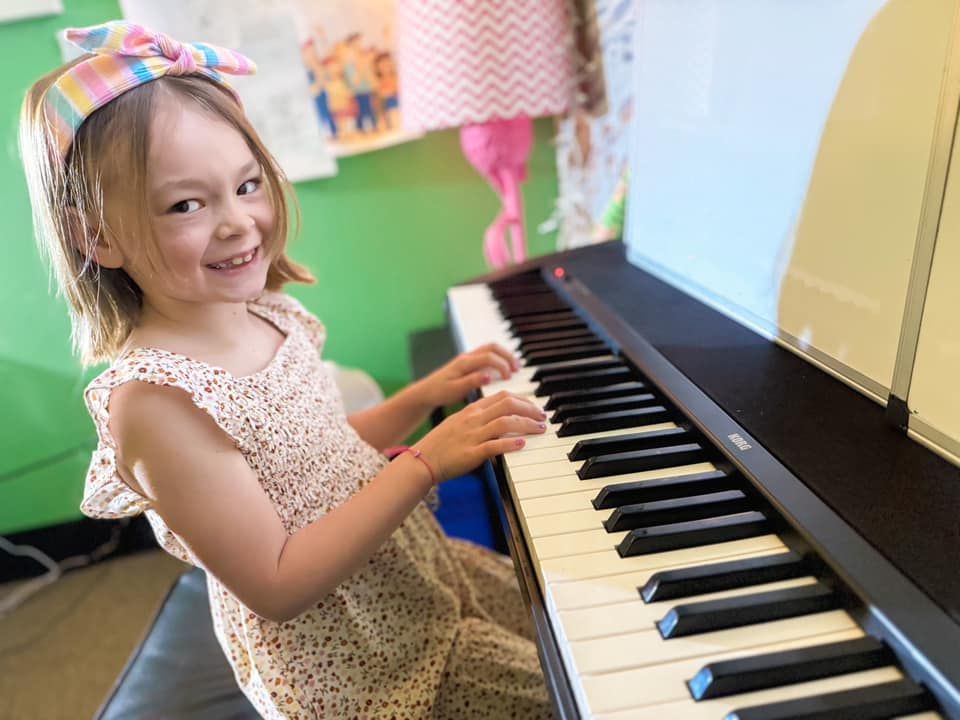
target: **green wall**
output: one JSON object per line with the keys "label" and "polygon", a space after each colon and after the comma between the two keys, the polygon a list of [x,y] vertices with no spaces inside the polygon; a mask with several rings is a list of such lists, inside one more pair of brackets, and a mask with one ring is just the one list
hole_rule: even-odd
{"label": "green wall", "polygon": [[[314,270],[319,284],[290,290],[325,321],[330,335],[325,355],[341,364],[364,368],[390,393],[409,381],[406,338],[411,331],[442,324],[445,288],[485,271],[481,248],[481,234],[496,212],[497,198],[461,155],[456,132],[448,131],[374,153],[342,159],[337,177],[295,185],[304,218],[300,237],[291,243],[291,255]],[[55,34],[60,28],[97,23],[120,15],[116,0],[66,0],[64,15],[0,25],[0,200],[4,222],[0,264],[6,270],[0,289],[0,533],[10,533],[76,519],[85,468],[94,435],[80,396],[89,372],[84,373],[69,351],[69,327],[64,304],[54,296],[34,246],[28,200],[16,146],[16,126],[21,98],[33,80],[60,64]],[[537,138],[525,192],[531,254],[551,252],[556,238],[536,235],[535,225],[550,214],[557,189],[550,120],[537,122]]]}

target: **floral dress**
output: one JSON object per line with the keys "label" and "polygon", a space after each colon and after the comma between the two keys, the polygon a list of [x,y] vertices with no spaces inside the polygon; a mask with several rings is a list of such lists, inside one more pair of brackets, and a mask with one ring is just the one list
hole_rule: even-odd
{"label": "floral dress", "polygon": [[[208,572],[207,578],[214,629],[241,689],[264,718],[550,718],[551,710],[525,611],[510,564],[480,546],[447,538],[424,502],[420,504],[361,569],[299,616],[287,622],[272,621],[255,614]],[[117,476],[115,445],[108,423],[111,390],[126,382],[141,381],[182,389],[229,436],[255,472],[287,531],[291,535],[349,499],[387,464],[384,456],[360,438],[348,422],[337,387],[319,357],[326,333],[319,321],[290,296],[268,292],[247,307],[277,327],[286,337],[267,367],[249,376],[234,376],[224,369],[153,347],[130,350],[88,386],[84,397],[100,438],[87,475],[81,511],[94,518],[116,518],[145,513],[161,546],[173,556],[198,566],[198,561],[151,507],[150,501],[133,491]]]}

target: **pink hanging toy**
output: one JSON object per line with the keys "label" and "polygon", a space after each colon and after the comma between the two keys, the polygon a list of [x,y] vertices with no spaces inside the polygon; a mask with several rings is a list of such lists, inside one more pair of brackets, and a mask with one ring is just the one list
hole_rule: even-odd
{"label": "pink hanging toy", "polygon": [[[527,255],[521,183],[527,179],[527,162],[533,145],[533,125],[530,117],[522,116],[507,120],[495,120],[487,123],[467,125],[461,128],[460,137],[463,152],[470,162],[491,185],[501,200],[502,210],[484,234],[484,255],[489,265],[496,269],[524,261]],[[511,238],[512,256],[507,243],[508,230]]]}
{"label": "pink hanging toy", "polygon": [[410,130],[436,130],[458,126],[464,154],[500,196],[503,209],[484,233],[483,251],[488,264],[498,269],[527,258],[521,183],[526,179],[527,162],[533,143],[532,118],[563,114],[570,107],[575,89],[572,33],[566,0],[512,0],[503,3],[486,0],[397,0],[397,38],[398,64],[404,125]]}

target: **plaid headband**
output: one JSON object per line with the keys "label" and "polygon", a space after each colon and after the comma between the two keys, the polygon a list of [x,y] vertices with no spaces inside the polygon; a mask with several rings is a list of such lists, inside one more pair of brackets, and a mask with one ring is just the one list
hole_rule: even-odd
{"label": "plaid headband", "polygon": [[250,59],[235,51],[203,43],[181,43],[168,36],[125,21],[112,21],[101,25],[66,30],[66,38],[92,55],[65,71],[49,88],[44,99],[46,116],[57,138],[61,158],[65,157],[80,126],[88,116],[126,91],[165,76],[200,74],[213,80],[228,90],[240,102],[236,93],[219,74],[246,75],[256,73],[256,66]]}

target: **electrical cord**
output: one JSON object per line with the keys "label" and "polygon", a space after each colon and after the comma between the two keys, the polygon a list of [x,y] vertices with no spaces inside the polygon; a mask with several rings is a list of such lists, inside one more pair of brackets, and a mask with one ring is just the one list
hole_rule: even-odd
{"label": "electrical cord", "polygon": [[37,592],[60,579],[65,572],[96,563],[114,553],[119,545],[121,534],[129,524],[129,518],[123,518],[113,526],[110,538],[87,554],[68,557],[58,563],[36,547],[25,545],[16,545],[0,535],[0,549],[12,555],[32,558],[48,570],[45,574],[32,579],[0,598],[0,618],[9,614]]}

